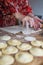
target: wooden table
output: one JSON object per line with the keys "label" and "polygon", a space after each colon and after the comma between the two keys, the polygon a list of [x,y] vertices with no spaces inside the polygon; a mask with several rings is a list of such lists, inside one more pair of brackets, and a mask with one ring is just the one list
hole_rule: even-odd
{"label": "wooden table", "polygon": [[[25,64],[21,64],[15,61],[13,65],[43,65],[43,57],[34,57],[34,59],[31,63]],[[39,34],[41,33],[37,34],[32,34],[28,36],[32,36],[36,37],[36,39],[43,41],[43,34]],[[11,37],[15,37],[15,35],[4,31],[0,30],[0,36],[3,35],[7,34],[11,36]],[[17,33],[20,34],[22,35],[22,33]]]}

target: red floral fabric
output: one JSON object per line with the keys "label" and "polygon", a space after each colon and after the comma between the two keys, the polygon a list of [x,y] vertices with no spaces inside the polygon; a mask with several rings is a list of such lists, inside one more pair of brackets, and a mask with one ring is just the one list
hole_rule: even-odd
{"label": "red floral fabric", "polygon": [[[28,0],[3,0],[3,2],[0,2],[0,11],[1,13],[0,13],[1,14],[0,17],[2,18],[0,19],[0,26],[10,26],[10,25],[15,25],[16,24],[16,18],[15,17],[13,17],[13,15],[12,15],[13,13],[18,12],[22,13],[23,15],[28,15],[29,13],[32,13],[32,9],[28,3]],[[4,7],[3,7],[4,4]],[[3,3],[1,4],[1,3]],[[2,17],[1,16],[2,16]]]}
{"label": "red floral fabric", "polygon": [[9,4],[9,8],[12,13],[15,12],[19,11],[21,13],[25,15],[29,14],[27,13],[32,13],[32,9],[28,3],[28,0],[7,0],[7,1]]}

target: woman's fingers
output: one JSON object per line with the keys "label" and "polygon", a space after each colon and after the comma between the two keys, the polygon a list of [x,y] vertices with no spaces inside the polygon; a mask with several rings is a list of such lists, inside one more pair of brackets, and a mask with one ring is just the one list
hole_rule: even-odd
{"label": "woman's fingers", "polygon": [[36,19],[40,22],[42,22],[42,19],[38,18],[40,17],[35,16],[35,20]]}
{"label": "woman's fingers", "polygon": [[26,24],[26,22],[28,22],[30,26],[31,27],[35,27],[34,24],[35,26],[34,19],[33,18],[26,16],[28,17],[23,18],[22,22],[24,27]]}
{"label": "woman's fingers", "polygon": [[30,27],[33,27],[34,25],[34,19],[32,18],[28,20],[30,24]]}
{"label": "woman's fingers", "polygon": [[26,22],[28,22],[30,26],[31,27],[32,27],[36,30],[40,28],[41,26],[41,24],[36,18],[34,19],[30,17],[26,17],[21,21],[23,22],[23,26],[27,25],[26,24]]}
{"label": "woman's fingers", "polygon": [[25,25],[25,21],[26,20],[22,19],[22,24],[24,28]]}
{"label": "woman's fingers", "polygon": [[34,27],[35,29],[39,29],[40,27],[40,23],[37,19],[33,20],[36,21],[34,23]]}

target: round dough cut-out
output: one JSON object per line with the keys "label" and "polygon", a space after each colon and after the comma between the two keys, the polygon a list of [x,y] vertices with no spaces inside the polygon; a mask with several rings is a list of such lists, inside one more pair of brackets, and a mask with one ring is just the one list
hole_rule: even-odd
{"label": "round dough cut-out", "polygon": [[7,42],[9,45],[16,46],[21,44],[21,42],[20,41],[15,39],[12,39]]}
{"label": "round dough cut-out", "polygon": [[23,44],[17,46],[17,48],[23,51],[26,51],[31,49],[33,47],[31,45],[27,43],[23,43]]}
{"label": "round dough cut-out", "polygon": [[37,41],[33,41],[30,43],[34,46],[40,47],[42,45],[42,41],[41,41],[35,40]]}
{"label": "round dough cut-out", "polygon": [[6,49],[2,49],[3,54],[15,54],[19,51],[18,50],[17,48],[12,46],[8,46]]}
{"label": "round dough cut-out", "polygon": [[35,41],[37,39],[34,37],[25,37],[24,39],[27,41]]}
{"label": "round dough cut-out", "polygon": [[38,56],[39,57],[43,56],[43,49],[39,48],[32,48],[31,47],[30,52],[33,56]]}
{"label": "round dough cut-out", "polygon": [[0,41],[0,49],[6,48],[7,46],[6,42],[4,41]]}
{"label": "round dough cut-out", "polygon": [[4,40],[7,41],[11,39],[11,36],[5,35],[3,36],[2,37],[1,35],[0,40]]}
{"label": "round dough cut-out", "polygon": [[25,63],[29,63],[33,61],[33,56],[27,52],[20,52],[16,54],[15,57],[16,61],[20,63],[27,64]]}
{"label": "round dough cut-out", "polygon": [[3,55],[0,60],[0,65],[9,65],[14,63],[14,58],[12,56],[8,55]]}

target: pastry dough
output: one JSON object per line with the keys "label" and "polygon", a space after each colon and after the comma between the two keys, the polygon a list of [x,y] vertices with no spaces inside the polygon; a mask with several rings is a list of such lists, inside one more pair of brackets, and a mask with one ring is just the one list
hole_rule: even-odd
{"label": "pastry dough", "polygon": [[29,63],[33,61],[33,56],[27,52],[20,52],[16,54],[15,57],[16,61],[20,63],[27,64],[25,63]]}
{"label": "pastry dough", "polygon": [[8,46],[6,49],[2,49],[3,54],[14,54],[18,52],[18,49],[17,48],[12,46]]}
{"label": "pastry dough", "polygon": [[6,48],[7,46],[6,42],[4,41],[0,41],[0,49]]}
{"label": "pastry dough", "polygon": [[16,35],[16,37],[20,39],[24,38],[24,36],[22,35]]}
{"label": "pastry dough", "polygon": [[34,46],[40,47],[41,46],[43,42],[36,40],[37,41],[33,41],[30,43]]}
{"label": "pastry dough", "polygon": [[2,52],[0,50],[0,56],[2,56]]}
{"label": "pastry dough", "polygon": [[37,39],[34,37],[30,37],[28,36],[24,38],[26,41],[35,41]]}
{"label": "pastry dough", "polygon": [[10,40],[7,42],[9,45],[16,46],[21,44],[21,42],[15,39],[11,39],[13,40]]}
{"label": "pastry dough", "polygon": [[31,48],[30,51],[33,56],[40,56],[38,57],[43,56],[43,49],[37,48]]}
{"label": "pastry dough", "polygon": [[33,47],[27,43],[24,43],[16,47],[19,49],[23,51],[26,51],[31,49]]}
{"label": "pastry dough", "polygon": [[41,46],[43,49],[43,44]]}
{"label": "pastry dough", "polygon": [[14,63],[14,58],[12,56],[8,55],[3,55],[0,60],[0,65],[9,65]]}
{"label": "pastry dough", "polygon": [[41,46],[43,49],[43,40]]}
{"label": "pastry dough", "polygon": [[1,40],[5,40],[6,41],[11,39],[11,36],[5,35],[0,37]]}

